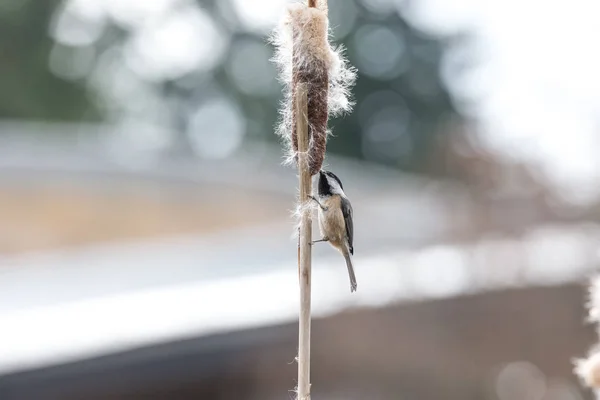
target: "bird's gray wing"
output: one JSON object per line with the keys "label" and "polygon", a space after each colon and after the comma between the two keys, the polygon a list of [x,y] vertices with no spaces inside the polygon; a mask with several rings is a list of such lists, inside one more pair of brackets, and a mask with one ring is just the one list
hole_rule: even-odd
{"label": "bird's gray wing", "polygon": [[353,254],[353,210],[350,201],[346,198],[342,196],[341,203],[341,207],[345,223],[347,237],[348,239],[348,243],[350,254],[354,255]]}

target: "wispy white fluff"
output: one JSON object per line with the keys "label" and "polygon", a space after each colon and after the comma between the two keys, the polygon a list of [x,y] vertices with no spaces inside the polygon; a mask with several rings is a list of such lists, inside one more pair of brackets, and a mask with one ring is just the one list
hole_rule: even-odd
{"label": "wispy white fluff", "polygon": [[[600,342],[591,349],[587,358],[576,360],[574,372],[582,381],[586,385],[591,388],[600,389]],[[596,324],[596,331],[600,335],[600,276],[596,276],[592,281],[589,288],[589,299],[587,303],[588,313],[588,321]]]}
{"label": "wispy white fluff", "polygon": [[312,210],[316,208],[316,203],[310,200],[301,203],[297,203],[295,208],[292,212],[292,217],[295,222],[293,226],[293,231],[291,237],[292,240],[295,240],[299,238],[300,228],[301,222],[301,218],[304,212],[312,212]]}
{"label": "wispy white fluff", "polygon": [[587,358],[585,359],[576,360],[575,365],[575,372],[580,378],[585,385],[592,388],[600,388],[600,353],[596,350],[592,350]]}
{"label": "wispy white fluff", "polygon": [[[278,68],[279,80],[283,85],[284,98],[280,108],[280,118],[276,131],[285,141],[289,154],[288,160],[294,159],[291,140],[293,118],[292,109],[292,64],[308,69],[317,68],[324,63],[327,67],[329,77],[328,100],[328,116],[335,117],[350,112],[354,104],[351,98],[351,91],[356,79],[356,69],[348,63],[345,57],[345,50],[342,45],[334,46],[330,43],[331,33],[328,22],[326,8],[320,3],[321,9],[310,8],[303,2],[293,2],[287,8],[279,24],[273,31],[269,39],[276,49],[272,60]],[[294,44],[293,32],[295,27],[300,32]],[[292,59],[294,45],[296,49],[296,60]]]}
{"label": "wispy white fluff", "polygon": [[592,281],[589,288],[589,300],[587,304],[588,312],[588,317],[589,321],[600,325],[600,276],[596,276]]}

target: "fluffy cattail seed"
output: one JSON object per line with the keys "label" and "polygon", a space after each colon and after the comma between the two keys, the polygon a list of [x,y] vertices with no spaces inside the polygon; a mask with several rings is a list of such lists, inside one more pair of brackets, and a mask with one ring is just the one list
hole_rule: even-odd
{"label": "fluffy cattail seed", "polygon": [[281,80],[285,86],[284,93],[285,97],[281,110],[281,120],[277,131],[284,139],[287,151],[287,161],[297,163],[297,154],[298,150],[296,130],[295,99],[295,88],[299,82],[306,83],[308,88],[308,116],[310,145],[308,151],[310,172],[312,176],[320,170],[324,160],[328,133],[328,117],[352,110],[352,104],[349,98],[349,89],[354,83],[356,76],[355,69],[347,65],[342,48],[333,48],[328,41],[329,30],[326,1],[316,0],[313,4],[316,8],[300,3],[291,4],[287,9],[283,19],[272,35],[271,40],[275,47],[275,62],[279,68]]}

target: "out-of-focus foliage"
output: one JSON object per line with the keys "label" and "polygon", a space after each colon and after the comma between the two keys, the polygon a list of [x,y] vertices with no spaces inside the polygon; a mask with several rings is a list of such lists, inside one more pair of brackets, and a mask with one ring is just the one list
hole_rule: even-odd
{"label": "out-of-focus foliage", "polygon": [[[111,122],[136,121],[166,128],[174,136],[157,140],[165,150],[215,157],[226,157],[250,139],[276,141],[273,133],[281,91],[271,62],[272,49],[265,40],[274,22],[264,15],[278,13],[282,2],[266,1],[256,13],[242,0],[161,1],[146,3],[91,0],[39,1],[3,1],[1,19],[3,59],[1,70],[0,116],[13,118],[78,119],[100,115]],[[439,69],[445,43],[419,33],[406,23],[394,2],[345,0],[330,2],[330,21],[336,42],[345,46],[351,63],[359,69],[359,77],[353,93],[357,104],[352,114],[330,122],[334,135],[328,147],[331,152],[422,171],[441,122],[450,115],[456,116],[447,92],[440,80]]]}
{"label": "out-of-focus foliage", "polygon": [[331,142],[331,150],[388,164],[396,164],[403,168],[422,171],[437,134],[442,133],[438,126],[449,116],[457,116],[448,94],[439,77],[439,70],[444,44],[413,29],[399,15],[391,13],[385,16],[368,12],[359,13],[354,33],[350,35],[347,45],[350,59],[362,71],[354,91],[358,104],[353,114],[334,122],[334,133],[354,138]]}
{"label": "out-of-focus foliage", "polygon": [[0,6],[0,118],[59,120],[76,120],[95,117],[94,107],[88,96],[83,82],[69,82],[54,75],[48,66],[54,43],[48,32],[51,19],[60,2],[56,0],[2,0]]}

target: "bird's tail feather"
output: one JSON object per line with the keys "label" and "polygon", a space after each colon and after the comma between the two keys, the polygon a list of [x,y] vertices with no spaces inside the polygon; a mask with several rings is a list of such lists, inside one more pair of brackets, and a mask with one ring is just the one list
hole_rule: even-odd
{"label": "bird's tail feather", "polygon": [[353,292],[357,290],[357,283],[355,274],[350,254],[346,253],[344,255],[348,271],[350,282],[351,288],[351,292]]}

